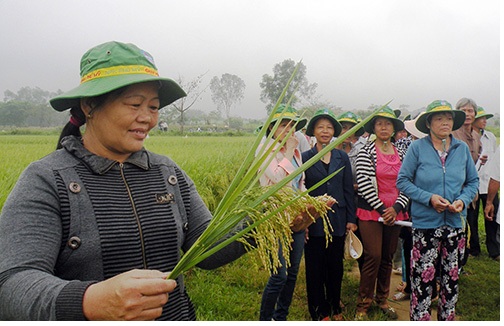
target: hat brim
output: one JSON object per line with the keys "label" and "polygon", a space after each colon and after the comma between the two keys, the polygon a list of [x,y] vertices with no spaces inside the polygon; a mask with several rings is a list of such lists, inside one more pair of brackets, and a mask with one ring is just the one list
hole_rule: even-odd
{"label": "hat brim", "polygon": [[384,116],[377,115],[374,117],[364,125],[364,130],[370,134],[374,134],[374,127],[375,121],[376,119],[381,117],[382,118],[388,119],[392,121],[394,129],[394,132],[404,130],[404,122],[397,118],[384,117]]}
{"label": "hat brim", "polygon": [[430,130],[427,126],[426,122],[427,122],[428,117],[435,113],[449,112],[454,114],[454,123],[452,128],[452,132],[458,129],[464,124],[466,115],[463,111],[459,110],[441,110],[439,111],[431,112],[420,115],[417,119],[415,123],[416,128],[421,132],[425,133],[426,134],[430,134]]}
{"label": "hat brim", "polygon": [[427,134],[420,131],[416,128],[415,123],[417,121],[413,120],[408,120],[404,122],[405,126],[405,130],[418,139],[425,137]]}
{"label": "hat brim", "polygon": [[92,97],[99,96],[123,87],[139,83],[154,81],[159,81],[161,85],[159,91],[160,109],[172,103],[178,99],[187,95],[183,89],[172,79],[164,78],[142,74],[136,74],[134,75],[125,75],[94,79],[81,84],[77,87],[50,100],[51,106],[58,111],[63,111],[75,107],[80,107],[80,98]]}
{"label": "hat brim", "polygon": [[[357,123],[354,120],[346,118],[342,118],[337,120],[340,124],[343,122],[345,122],[352,123],[354,127]],[[363,127],[361,127],[353,134],[358,137],[359,137],[363,135],[365,131]]]}
{"label": "hat brim", "polygon": [[[275,118],[270,122],[270,126],[274,126],[274,125],[279,119],[284,120],[289,120],[297,122],[296,127],[295,125],[295,130],[298,131],[305,127],[307,123],[308,122],[306,118],[297,119],[293,119],[289,117],[282,117],[280,118]],[[256,127],[257,134],[264,126],[264,125],[257,128]]]}
{"label": "hat brim", "polygon": [[321,114],[314,117],[309,121],[306,131],[306,135],[311,137],[314,136],[314,128],[317,121],[322,118],[328,119],[332,124],[334,128],[334,133],[333,137],[338,137],[342,131],[342,127],[340,123],[335,119],[329,115],[325,114]]}
{"label": "hat brim", "polygon": [[494,115],[490,113],[487,113],[483,114],[478,116],[478,114],[475,118],[475,120],[479,118],[486,117],[488,119],[493,117]]}

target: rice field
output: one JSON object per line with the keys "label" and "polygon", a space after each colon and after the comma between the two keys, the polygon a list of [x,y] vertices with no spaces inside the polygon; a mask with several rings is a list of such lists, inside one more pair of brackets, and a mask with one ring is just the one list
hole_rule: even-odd
{"label": "rice field", "polygon": [[[158,135],[152,135],[145,143],[146,148],[156,153],[169,156],[193,179],[200,194],[211,211],[216,207],[234,176],[254,140],[253,136],[228,137],[224,136],[200,137],[185,137]],[[212,271],[206,271],[196,268],[186,274],[187,289],[195,305],[198,319],[207,321],[258,320],[262,292],[269,275],[264,269],[257,268],[252,260],[252,255],[246,255],[232,263]],[[493,321],[500,320],[500,268],[498,263],[485,256],[486,246],[482,243],[482,256],[468,260],[467,270],[470,274],[461,278],[461,293],[457,310],[460,320],[482,320]],[[0,135],[0,210],[22,171],[32,162],[45,156],[54,150],[58,139],[57,135]],[[346,261],[342,292],[342,297],[347,307],[344,314],[348,321],[353,319],[359,278],[351,272],[355,267],[355,261]],[[303,260],[289,315],[289,320],[310,320],[306,303],[306,289],[304,277],[304,262]],[[372,320],[384,320],[380,313],[372,313]],[[484,228],[480,217],[480,239],[484,240]]]}
{"label": "rice field", "polygon": [[[220,200],[243,160],[253,140],[253,136],[237,137],[182,137],[155,135],[146,140],[145,147],[156,153],[168,156],[176,162],[194,181],[200,194],[209,208],[213,210]],[[55,149],[58,137],[54,135],[1,135],[0,143],[0,210],[21,173],[30,163],[47,155]]]}

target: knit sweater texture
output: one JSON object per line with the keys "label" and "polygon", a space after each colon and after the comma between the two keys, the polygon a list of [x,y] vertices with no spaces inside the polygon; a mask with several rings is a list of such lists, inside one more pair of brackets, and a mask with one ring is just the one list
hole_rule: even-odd
{"label": "knit sweater texture", "polygon": [[[79,139],[69,136],[62,141],[63,147],[27,167],[7,199],[0,216],[0,320],[85,320],[82,309],[83,295],[89,285],[133,269],[154,269],[168,272],[176,265],[183,251],[188,250],[208,225],[211,215],[198,193],[192,180],[171,159],[144,150],[134,153],[123,163],[96,156],[85,149]],[[185,290],[183,276],[177,279],[177,288],[172,292],[160,320],[195,320],[194,308]],[[236,259],[245,252],[244,246],[236,241],[199,264],[201,268],[212,269]]]}

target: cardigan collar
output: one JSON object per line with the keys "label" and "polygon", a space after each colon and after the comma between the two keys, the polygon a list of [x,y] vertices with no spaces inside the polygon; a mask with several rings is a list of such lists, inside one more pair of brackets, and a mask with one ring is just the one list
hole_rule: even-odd
{"label": "cardigan collar", "polygon": [[[72,136],[67,136],[62,139],[61,143],[64,149],[86,165],[93,173],[102,175],[108,172],[114,165],[118,164],[118,162],[94,154],[90,152],[83,146],[82,139]],[[133,153],[126,159],[124,163],[132,164],[147,171],[150,167],[149,160],[149,154],[143,147],[141,150]]]}

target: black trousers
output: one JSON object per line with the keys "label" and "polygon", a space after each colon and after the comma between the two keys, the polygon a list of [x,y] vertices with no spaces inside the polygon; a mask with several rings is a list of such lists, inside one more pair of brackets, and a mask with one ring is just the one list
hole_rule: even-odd
{"label": "black trousers", "polygon": [[326,249],[326,241],[325,237],[315,237],[311,236],[305,245],[305,256],[306,278],[307,295],[309,311],[311,316],[314,321],[320,320],[325,317],[341,313],[341,309],[339,305],[341,294],[341,289],[344,269],[343,264],[344,236],[340,237],[333,236],[332,240]]}
{"label": "black trousers", "polygon": [[479,211],[473,208],[471,203],[467,210],[467,214],[468,230],[465,232],[469,231],[468,246],[468,251],[467,253],[473,256],[477,256],[480,254],[481,250],[479,241],[478,220]]}
{"label": "black trousers", "polygon": [[[497,239],[497,231],[499,228],[499,224],[495,221],[495,215],[492,221],[484,220],[485,234],[485,244],[487,248],[488,253],[491,258],[495,258],[500,256],[500,245]],[[475,211],[478,212],[480,211],[480,200],[483,213],[483,215],[486,206],[487,194],[479,194],[480,198],[477,202]],[[499,197],[500,196],[496,195],[493,201],[494,208],[494,212],[497,212],[499,205]]]}

